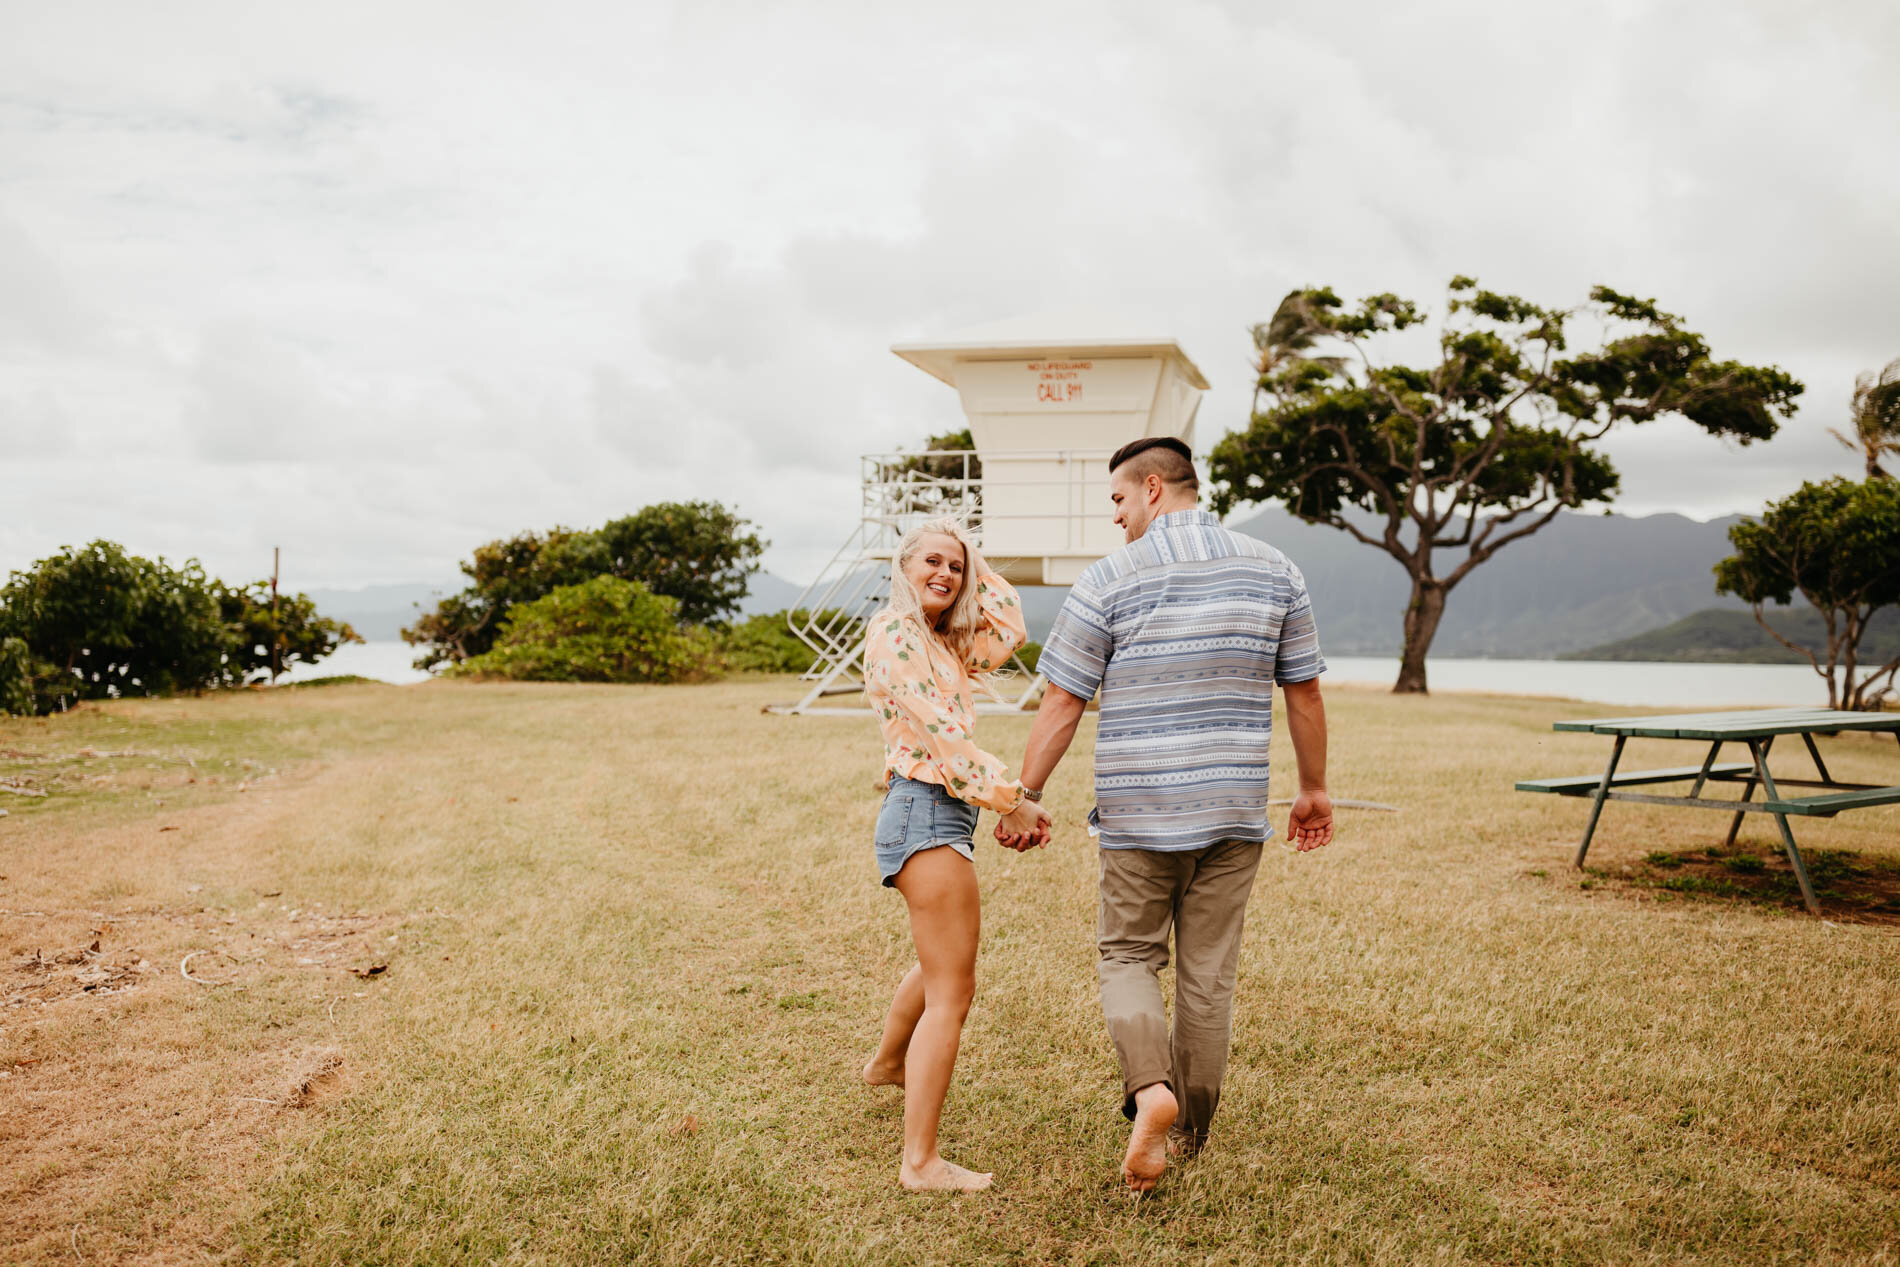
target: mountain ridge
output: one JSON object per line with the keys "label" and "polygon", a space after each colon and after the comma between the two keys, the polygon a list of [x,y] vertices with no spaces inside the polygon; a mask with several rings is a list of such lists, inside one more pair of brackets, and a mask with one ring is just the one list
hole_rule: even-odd
{"label": "mountain ridge", "polygon": [[[1540,531],[1507,546],[1452,590],[1431,654],[1450,657],[1551,658],[1644,636],[1704,610],[1747,611],[1744,604],[1714,594],[1712,568],[1730,550],[1726,531],[1740,516],[1700,522],[1672,512],[1642,517],[1564,513]],[[1277,546],[1302,569],[1314,604],[1323,648],[1336,655],[1396,656],[1401,649],[1403,612],[1409,597],[1409,578],[1390,556],[1335,529],[1304,523],[1282,509],[1270,508],[1229,520],[1235,530]],[[307,591],[324,615],[348,621],[367,639],[389,640],[452,586],[419,584]],[[768,572],[754,573],[739,616],[776,612],[794,604],[806,586]],[[1021,594],[1032,638],[1045,638],[1067,589],[1029,587]],[[1441,550],[1439,572],[1449,572],[1464,552]]]}

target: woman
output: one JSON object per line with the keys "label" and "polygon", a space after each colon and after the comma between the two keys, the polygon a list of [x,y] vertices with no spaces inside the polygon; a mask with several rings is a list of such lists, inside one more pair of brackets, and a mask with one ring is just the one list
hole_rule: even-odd
{"label": "woman", "polygon": [[875,848],[883,883],[899,890],[908,906],[917,960],[902,980],[887,1014],[880,1047],[863,1071],[866,1083],[905,1088],[904,1143],[899,1181],[910,1190],[976,1190],[989,1187],[992,1177],[947,1162],[938,1154],[938,1122],[973,992],[981,913],[973,863],[973,833],[981,806],[1000,813],[1004,833],[1021,839],[1043,835],[1048,817],[1017,781],[1005,778],[1004,763],[973,743],[974,681],[1003,666],[1027,635],[1015,590],[988,568],[960,524],[948,518],[928,521],[905,535],[894,556],[890,603],[870,621],[865,654],[866,693],[880,720],[889,788],[877,821]]}

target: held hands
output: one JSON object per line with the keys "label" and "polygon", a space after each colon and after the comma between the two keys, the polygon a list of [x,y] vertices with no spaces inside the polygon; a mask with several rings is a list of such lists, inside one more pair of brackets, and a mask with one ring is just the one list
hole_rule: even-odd
{"label": "held hands", "polygon": [[1333,839],[1333,810],[1329,795],[1324,790],[1314,791],[1301,790],[1290,809],[1287,834],[1295,849],[1300,852],[1307,852],[1328,845]]}
{"label": "held hands", "polygon": [[1025,799],[1010,813],[999,816],[994,832],[997,841],[1004,847],[1020,852],[1047,844],[1050,834],[1051,817],[1038,803]]}

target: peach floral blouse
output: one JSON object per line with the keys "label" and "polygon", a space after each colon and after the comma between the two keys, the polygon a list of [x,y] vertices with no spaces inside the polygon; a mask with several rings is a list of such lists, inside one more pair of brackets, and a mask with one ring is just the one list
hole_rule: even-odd
{"label": "peach floral blouse", "polygon": [[1027,638],[1019,597],[1001,577],[989,573],[976,579],[976,600],[981,620],[967,662],[962,664],[937,636],[915,619],[882,613],[872,621],[865,648],[866,694],[880,720],[887,774],[941,785],[962,801],[1004,813],[1014,809],[1022,798],[1022,784],[1007,777],[1004,762],[975,745],[972,673],[1002,668]]}

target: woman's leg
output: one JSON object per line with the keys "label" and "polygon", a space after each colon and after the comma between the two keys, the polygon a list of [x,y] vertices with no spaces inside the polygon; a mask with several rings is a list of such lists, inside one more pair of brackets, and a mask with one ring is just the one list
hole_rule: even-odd
{"label": "woman's leg", "polygon": [[950,1164],[939,1157],[937,1137],[942,1105],[954,1066],[962,1027],[973,997],[975,961],[980,932],[980,905],[973,864],[950,847],[936,847],[913,855],[896,877],[896,885],[908,903],[924,998],[924,1009],[911,1037],[906,1057],[904,1145],[900,1181],[912,1189],[975,1189],[989,1186],[991,1177]]}
{"label": "woman's leg", "polygon": [[863,1071],[864,1081],[870,1085],[903,1085],[906,1055],[914,1031],[924,1012],[926,1003],[921,965],[913,964],[900,982],[887,1014],[879,1047]]}

